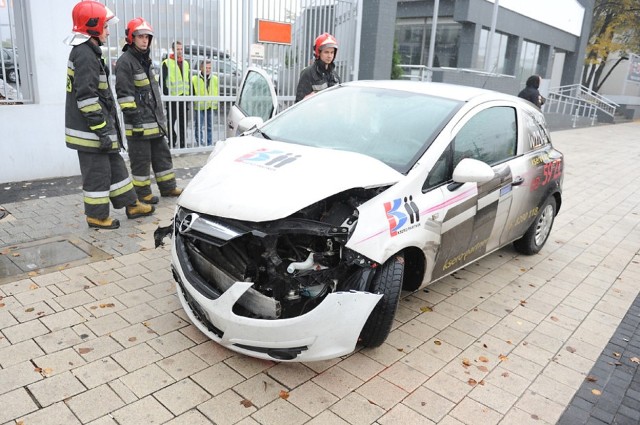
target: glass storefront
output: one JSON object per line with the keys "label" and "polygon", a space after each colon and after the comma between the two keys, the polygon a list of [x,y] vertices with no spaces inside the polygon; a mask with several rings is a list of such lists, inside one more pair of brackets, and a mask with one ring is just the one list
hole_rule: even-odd
{"label": "glass storefront", "polygon": [[[408,65],[428,65],[429,49],[431,37],[432,22],[431,18],[422,18],[420,19],[398,19],[396,23],[395,37],[398,44],[398,48],[401,56],[401,63]],[[458,61],[458,42],[462,25],[450,19],[440,18],[437,22],[434,58],[433,67],[457,67]]]}

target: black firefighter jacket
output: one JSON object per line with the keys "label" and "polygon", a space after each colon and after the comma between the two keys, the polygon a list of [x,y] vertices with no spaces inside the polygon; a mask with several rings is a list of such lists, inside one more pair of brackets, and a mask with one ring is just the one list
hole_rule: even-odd
{"label": "black firefighter jacket", "polygon": [[332,62],[327,69],[325,68],[324,63],[318,59],[312,64],[304,69],[301,73],[296,92],[295,102],[299,102],[312,92],[317,92],[340,83],[340,79],[338,75],[334,70],[336,65]]}
{"label": "black firefighter jacket", "polygon": [[166,120],[164,114],[159,87],[149,54],[138,51],[130,45],[118,60],[116,66],[116,88],[117,100],[123,113],[125,124],[125,134],[128,140],[146,140],[166,136]]}
{"label": "black firefighter jacket", "polygon": [[65,138],[67,147],[80,151],[93,152],[100,152],[100,138],[109,137],[113,143],[109,152],[118,151],[120,147],[120,134],[118,126],[116,105],[108,83],[109,73],[102,59],[101,49],[92,42],[88,41],[74,47],[71,51],[68,62],[66,90],[65,123]]}

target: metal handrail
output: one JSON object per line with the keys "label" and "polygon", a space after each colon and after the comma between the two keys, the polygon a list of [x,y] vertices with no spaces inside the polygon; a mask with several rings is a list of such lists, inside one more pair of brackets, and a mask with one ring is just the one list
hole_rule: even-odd
{"label": "metal handrail", "polygon": [[[570,104],[582,109],[592,111],[599,111],[613,118],[619,105],[586,87],[579,84],[574,84],[554,88],[549,91],[549,98],[561,103]],[[548,108],[542,108],[548,112]]]}

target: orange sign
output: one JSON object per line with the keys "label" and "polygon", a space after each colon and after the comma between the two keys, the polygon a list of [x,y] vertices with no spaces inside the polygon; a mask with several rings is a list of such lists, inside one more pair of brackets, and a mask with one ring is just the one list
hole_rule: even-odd
{"label": "orange sign", "polygon": [[290,23],[277,22],[258,19],[257,22],[257,33],[258,31],[257,41],[262,43],[291,44],[291,34],[292,32]]}

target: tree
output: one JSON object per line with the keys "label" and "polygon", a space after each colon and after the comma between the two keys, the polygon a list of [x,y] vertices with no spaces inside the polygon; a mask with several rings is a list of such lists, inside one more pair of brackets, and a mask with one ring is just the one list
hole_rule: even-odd
{"label": "tree", "polygon": [[[586,56],[582,76],[582,84],[598,92],[613,70],[623,61],[628,59],[628,54],[640,51],[640,5],[637,0],[595,0],[592,26],[586,51]],[[604,76],[602,76],[610,61],[614,61]],[[616,59],[610,59],[613,53],[617,53]]]}
{"label": "tree", "polygon": [[403,74],[402,68],[400,67],[401,57],[399,52],[397,40],[395,40],[394,45],[392,59],[391,75],[391,79],[400,79]]}

